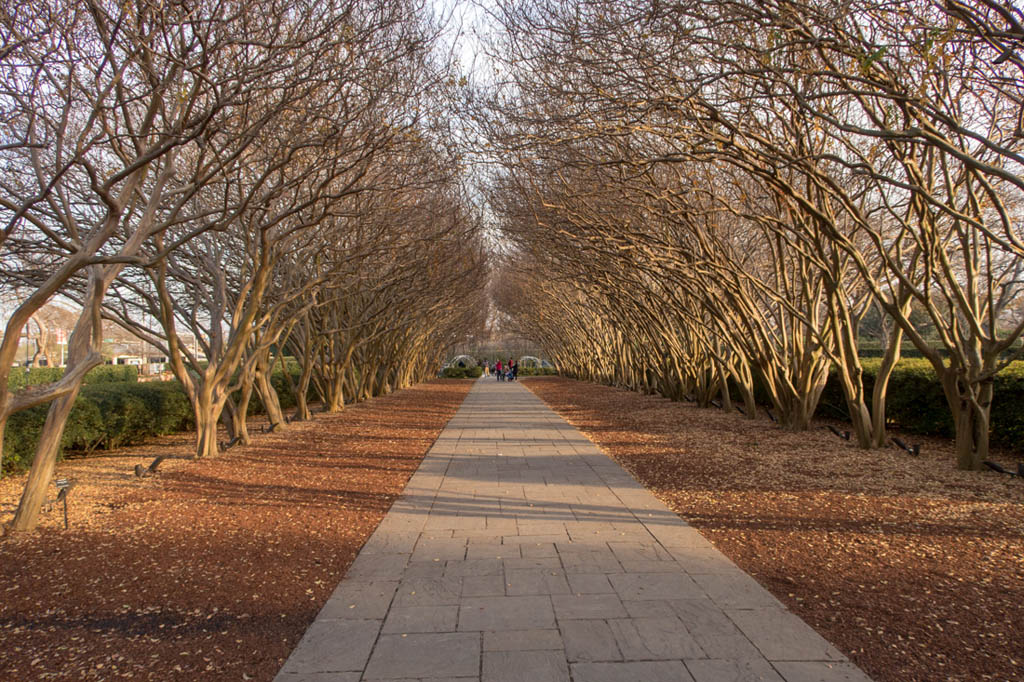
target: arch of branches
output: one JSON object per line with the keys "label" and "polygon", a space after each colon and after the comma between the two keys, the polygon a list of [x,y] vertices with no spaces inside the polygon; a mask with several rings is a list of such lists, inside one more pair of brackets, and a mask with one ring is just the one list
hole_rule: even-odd
{"label": "arch of branches", "polygon": [[[308,394],[314,386],[327,411],[431,376],[454,342],[479,323],[486,277],[478,215],[467,200],[446,122],[457,74],[438,42],[444,31],[421,1],[406,0],[372,3],[359,0],[291,0],[203,5],[47,0],[0,16],[2,104],[0,123],[0,278],[10,315],[0,345],[0,441],[11,413],[49,402],[49,411],[14,524],[15,529],[33,528],[53,472],[64,425],[85,373],[99,363],[103,324],[115,323],[165,353],[196,414],[196,457],[216,456],[218,422],[244,443],[248,438],[244,417],[254,392],[266,406],[272,425],[287,428],[269,376],[287,357],[299,402],[295,418],[309,418]],[[76,300],[81,310],[70,336],[66,372],[59,382],[12,391],[7,384],[22,329],[53,297]]]}
{"label": "arch of branches", "polygon": [[[257,392],[274,424],[285,426],[268,374],[287,357],[297,365],[298,418],[308,418],[307,390],[314,385],[327,410],[421,380],[485,322],[493,300],[512,322],[506,331],[537,340],[567,374],[708,402],[730,381],[748,405],[759,380],[789,428],[806,428],[830,368],[841,380],[860,445],[883,444],[885,384],[907,338],[935,367],[955,419],[960,466],[976,467],[987,451],[993,376],[1011,360],[1024,327],[1020,289],[1024,274],[1024,16],[1006,0],[880,2],[876,0],[638,0],[495,0],[487,76],[467,85],[441,41],[444,31],[420,0],[236,1],[230,7],[47,0],[0,16],[3,115],[0,120],[0,280],[10,314],[0,342],[0,437],[10,414],[43,403],[50,409],[14,526],[32,528],[54,470],[62,430],[86,372],[100,362],[103,323],[115,323],[163,351],[196,412],[196,456],[217,455],[216,424],[223,422],[244,442],[246,404]],[[80,303],[61,381],[14,391],[7,386],[22,330],[58,295]],[[874,316],[884,357],[869,397],[857,351],[863,319]],[[463,176],[468,153],[493,164],[485,187],[470,193]],[[502,259],[488,285],[484,215],[500,230]],[[913,316],[926,317],[934,333],[922,334]],[[486,213],[472,202],[484,194]]]}
{"label": "arch of branches", "polygon": [[[500,154],[488,197],[511,252],[495,287],[495,297],[520,334],[539,340],[566,374],[708,404],[717,396],[731,410],[730,383],[752,417],[755,382],[764,387],[785,427],[807,428],[830,370],[841,382],[858,444],[866,448],[884,445],[886,388],[905,339],[923,354],[938,375],[954,420],[959,467],[978,468],[988,452],[993,376],[1020,355],[1024,259],[1024,17],[1019,6],[1001,0],[941,1],[696,0],[573,3],[559,0],[499,1],[501,27],[487,48],[503,79],[493,84],[477,121]],[[870,391],[858,351],[867,317],[884,354]]]}

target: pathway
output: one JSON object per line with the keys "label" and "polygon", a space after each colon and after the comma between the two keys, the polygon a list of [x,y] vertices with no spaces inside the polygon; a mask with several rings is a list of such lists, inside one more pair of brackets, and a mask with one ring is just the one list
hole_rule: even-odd
{"label": "pathway", "polygon": [[480,379],[438,439],[405,489],[285,664],[274,682],[436,681],[485,682],[624,682],[765,680],[778,682],[871,681],[839,652],[631,478],[629,474],[520,384]]}

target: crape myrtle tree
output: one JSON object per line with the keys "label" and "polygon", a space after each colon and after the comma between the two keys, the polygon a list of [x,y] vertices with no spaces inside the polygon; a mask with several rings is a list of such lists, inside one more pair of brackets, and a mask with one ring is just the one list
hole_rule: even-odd
{"label": "crape myrtle tree", "polygon": [[[9,319],[0,348],[0,430],[12,412],[52,400],[14,525],[17,530],[33,528],[52,473],[64,424],[85,373],[100,362],[101,304],[108,288],[126,266],[150,261],[143,247],[161,238],[217,168],[230,165],[240,144],[230,123],[250,99],[272,85],[285,55],[305,49],[303,41],[277,27],[277,12],[308,14],[296,3],[283,3],[274,8],[246,2],[160,3],[87,3],[70,0],[29,4],[0,17],[5,40],[0,62],[4,114],[0,159],[2,233],[0,259],[5,286],[16,284],[28,292]],[[6,388],[18,333],[31,316],[75,279],[81,311],[68,342],[67,368],[61,381],[12,393]],[[194,223],[172,243],[186,239],[209,225]]]}
{"label": "crape myrtle tree", "polygon": [[[371,4],[345,1],[328,14],[319,9],[312,43],[317,48],[292,56],[280,81],[290,103],[256,139],[229,171],[214,179],[196,196],[194,213],[177,229],[190,231],[192,221],[216,221],[218,226],[182,244],[142,272],[125,278],[108,310],[119,321],[168,352],[170,364],[192,402],[196,414],[198,458],[218,453],[217,427],[227,405],[233,434],[244,440],[245,405],[234,404],[236,390],[245,403],[256,388],[275,426],[284,422],[269,380],[271,348],[281,346],[318,290],[357,261],[389,248],[391,229],[401,227],[364,214],[360,196],[390,188],[407,170],[403,165],[421,144],[417,132],[426,93],[445,81],[447,74],[431,61],[436,33],[419,6],[409,3]],[[256,99],[239,117],[263,117],[263,107],[277,104],[272,96],[267,103]],[[317,262],[317,272],[299,279],[291,274],[297,263]],[[197,340],[199,353],[181,343],[178,328],[188,329]],[[158,323],[157,328],[145,329],[139,307]],[[166,246],[154,241],[155,254]]]}
{"label": "crape myrtle tree", "polygon": [[[775,401],[788,395],[802,405],[783,421],[805,427],[829,363],[839,374],[859,444],[866,447],[884,444],[884,390],[904,334],[930,360],[943,384],[957,427],[958,465],[976,468],[987,451],[992,376],[1014,356],[1007,352],[1021,335],[1020,321],[1008,324],[1007,313],[1020,297],[1020,76],[1018,11],[1002,3],[767,2],[757,3],[714,0],[663,3],[547,2],[505,4],[496,14],[506,30],[496,57],[510,76],[492,99],[489,138],[502,151],[511,172],[527,176],[527,205],[541,203],[557,214],[553,238],[615,246],[621,268],[643,270],[656,263],[657,278],[692,288],[693,320],[711,319],[729,354],[754,367]],[[881,307],[895,325],[872,400],[865,395],[857,346],[859,322],[872,306]],[[588,183],[619,183],[625,206],[645,207],[644,221],[622,219],[634,207],[595,219],[602,204],[587,197]],[[927,312],[939,340],[927,338],[910,322],[913,307]],[[681,302],[668,291],[656,294],[666,321]],[[573,201],[550,200],[552,174],[560,177]],[[525,105],[509,107],[512,92]],[[672,238],[658,240],[667,224]]]}
{"label": "crape myrtle tree", "polygon": [[476,319],[484,307],[480,299],[485,275],[478,218],[466,209],[468,202],[457,184],[452,160],[438,155],[432,164],[409,165],[406,186],[379,193],[365,193],[359,198],[368,202],[364,222],[368,225],[381,224],[384,236],[374,239],[379,245],[386,236],[388,249],[378,249],[334,276],[302,314],[288,338],[287,348],[300,364],[301,372],[296,388],[298,399],[296,418],[310,417],[305,393],[311,385],[323,401],[324,411],[339,411],[348,403],[409,385],[428,376],[439,361],[438,339],[461,328],[464,323],[473,329],[483,323]]}

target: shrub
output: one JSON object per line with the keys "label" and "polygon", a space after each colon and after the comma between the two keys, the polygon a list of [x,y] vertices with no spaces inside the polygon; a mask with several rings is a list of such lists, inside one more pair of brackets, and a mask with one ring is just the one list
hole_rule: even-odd
{"label": "shrub", "polygon": [[[87,452],[97,448],[111,448],[143,441],[148,438],[188,429],[195,423],[192,408],[180,384],[176,381],[137,383],[125,381],[107,381],[83,386],[71,411],[61,439],[61,451],[73,450]],[[30,464],[50,406],[42,405],[13,414],[9,419],[4,437],[4,469],[13,471],[26,469]]]}
{"label": "shrub", "polygon": [[458,379],[466,378],[466,368],[455,366],[451,366],[443,369],[441,375],[443,378]]}
{"label": "shrub", "polygon": [[[57,382],[64,375],[64,368],[56,367],[38,367],[25,370],[18,368],[13,369],[8,380],[8,387],[12,390],[19,390],[27,386]],[[83,384],[118,382],[138,382],[138,368],[130,365],[101,365],[89,371],[83,379]]]}
{"label": "shrub", "polygon": [[84,384],[118,382],[138,382],[138,367],[131,365],[100,365],[86,374],[83,381]]}
{"label": "shrub", "polygon": [[[887,421],[910,433],[948,437],[955,436],[955,427],[950,409],[941,385],[929,361],[921,358],[901,359],[891,377],[887,393],[886,413]],[[993,444],[1021,450],[1024,443],[1024,360],[1013,363],[998,375],[995,380],[991,420],[992,426],[991,439]],[[819,408],[819,414],[848,419],[848,412],[836,370],[832,369]],[[876,377],[881,363],[880,358],[862,359],[865,386],[869,407]]]}
{"label": "shrub", "polygon": [[527,366],[519,368],[519,376],[551,376],[559,374],[556,368],[547,366],[538,367]]}

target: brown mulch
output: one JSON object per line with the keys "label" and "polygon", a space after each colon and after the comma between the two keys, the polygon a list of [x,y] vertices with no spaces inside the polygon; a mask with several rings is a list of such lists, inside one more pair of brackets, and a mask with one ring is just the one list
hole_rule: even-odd
{"label": "brown mulch", "polygon": [[[951,442],[906,435],[923,446],[919,458],[895,449],[866,452],[829,434],[821,421],[809,432],[789,433],[762,418],[757,420],[608,387],[555,378],[527,380],[523,383],[618,461],[671,508],[693,524],[722,551],[878,681],[1024,680],[1024,480],[990,472],[957,472]],[[1017,461],[1011,453],[996,453],[995,458],[1015,470]]]}
{"label": "brown mulch", "polygon": [[[146,447],[61,463],[57,474],[78,481],[69,498],[71,530],[63,531],[63,510],[54,506],[38,533],[0,538],[0,680],[271,680],[473,384],[468,381],[433,381],[269,434],[255,433],[252,445],[236,448],[212,460],[164,462],[157,476],[138,480],[132,472],[136,463],[148,464],[156,453],[187,457],[192,439],[183,434]],[[9,520],[24,478],[0,481],[0,521]]]}

